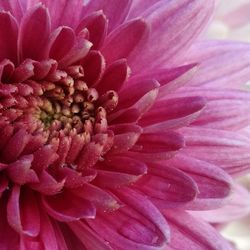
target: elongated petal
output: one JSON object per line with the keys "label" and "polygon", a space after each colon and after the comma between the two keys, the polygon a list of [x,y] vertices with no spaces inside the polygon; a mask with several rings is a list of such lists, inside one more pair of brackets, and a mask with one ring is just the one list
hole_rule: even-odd
{"label": "elongated petal", "polygon": [[17,60],[17,36],[18,30],[16,21],[13,16],[9,13],[4,12],[0,12],[0,61],[1,61],[6,58],[10,59],[11,61],[16,62]]}
{"label": "elongated petal", "polygon": [[88,220],[87,223],[102,237],[110,243],[115,248],[123,248],[124,246],[134,249],[151,250],[149,249],[165,248],[169,238],[169,230],[166,222],[155,206],[151,203],[143,196],[129,189],[124,189],[124,191],[119,191],[119,198],[127,205],[111,215],[107,214],[104,216],[97,216],[95,220]]}
{"label": "elongated petal", "polygon": [[178,210],[164,210],[164,215],[168,221],[170,225],[171,231],[171,236],[170,248],[187,250],[191,249],[222,250],[233,250],[233,247],[224,239],[222,237],[213,227],[206,223],[193,217],[186,212]]}

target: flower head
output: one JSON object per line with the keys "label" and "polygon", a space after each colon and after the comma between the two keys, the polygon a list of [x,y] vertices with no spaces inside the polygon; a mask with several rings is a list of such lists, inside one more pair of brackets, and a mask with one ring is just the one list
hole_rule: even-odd
{"label": "flower head", "polygon": [[[250,119],[242,114],[249,111],[250,95],[242,91],[227,89],[224,81],[232,82],[235,71],[239,68],[236,82],[248,77],[242,68],[243,62],[233,64],[227,60],[238,49],[237,55],[245,53],[249,49],[247,45],[223,44],[194,42],[210,18],[214,5],[213,1],[190,0],[160,1],[121,0],[117,1],[91,0],[84,4],[82,0],[51,0],[31,1],[12,0],[0,2],[0,151],[0,215],[2,223],[0,227],[0,245],[2,249],[163,249],[169,246],[175,249],[230,249],[230,245],[206,222],[186,210],[206,210],[218,208],[225,204],[230,193],[232,180],[229,174],[240,173],[248,169],[250,140],[237,132],[249,124]],[[226,63],[219,71],[213,66],[219,62]],[[250,63],[247,55],[245,61]]]}

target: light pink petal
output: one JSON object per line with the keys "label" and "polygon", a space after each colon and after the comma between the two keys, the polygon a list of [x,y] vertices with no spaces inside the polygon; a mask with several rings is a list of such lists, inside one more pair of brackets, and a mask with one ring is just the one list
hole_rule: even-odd
{"label": "light pink petal", "polygon": [[148,32],[148,27],[146,23],[141,19],[137,19],[126,23],[121,26],[109,35],[105,41],[104,45],[101,49],[101,51],[105,58],[108,64],[116,60],[123,58],[127,58],[131,52],[132,53],[139,46],[144,42],[146,35]]}
{"label": "light pink petal", "polygon": [[148,170],[148,174],[142,177],[135,185],[138,189],[148,196],[151,201],[159,208],[166,208],[182,206],[186,203],[194,200],[199,192],[198,188],[196,184],[193,179],[183,172],[176,168],[165,166],[160,164],[156,164],[150,163]]}
{"label": "light pink petal", "polygon": [[109,32],[110,31],[114,30],[117,26],[123,22],[127,16],[131,5],[132,0],[113,0],[111,5],[108,1],[103,0],[90,0],[83,13],[90,13],[94,11],[103,10],[103,12],[109,21],[108,28]]}
{"label": "light pink petal", "polygon": [[171,65],[183,54],[193,41],[200,33],[205,26],[211,15],[213,7],[214,1],[202,1],[198,0],[192,1],[187,0],[185,1],[180,0],[176,1],[170,1],[162,0],[150,7],[147,11],[143,13],[144,20],[151,26],[151,34],[147,43],[134,53],[132,53],[128,59],[129,64],[134,72],[147,69],[158,67],[163,63],[166,65]]}
{"label": "light pink petal", "polygon": [[21,22],[20,26],[18,42],[19,49],[21,61],[26,58],[30,58],[32,59],[39,60],[44,59],[45,55],[45,50],[46,44],[48,40],[50,32],[50,19],[49,14],[46,8],[39,4],[28,11],[25,15]]}
{"label": "light pink petal", "polygon": [[[249,80],[250,74],[250,47],[245,47],[243,45],[236,43],[231,46],[226,42],[220,44],[204,42],[204,43],[197,44],[199,45],[191,51],[190,60],[197,60],[194,62],[199,62],[199,69],[196,74],[194,78],[191,82],[192,85],[198,86],[202,85],[210,87],[235,87],[240,89],[240,86],[244,86],[245,83]],[[199,58],[191,58],[195,50],[197,51],[204,50],[204,53],[199,54]],[[224,43],[225,47],[221,47]]]}
{"label": "light pink petal", "polygon": [[221,208],[215,210],[205,211],[192,211],[193,216],[197,216],[210,223],[227,223],[237,219],[243,218],[243,217],[248,215],[250,211],[250,195],[248,191],[239,185],[234,185],[232,191],[232,192],[225,205]]}
{"label": "light pink petal", "polygon": [[161,214],[152,203],[147,200],[147,198],[131,189],[127,189],[127,188],[117,194],[125,206],[113,213],[97,216],[95,220],[87,220],[87,222],[93,230],[97,232],[100,236],[110,243],[113,248],[124,249],[124,247],[132,249],[148,250],[159,249],[165,249],[166,245],[169,240],[169,227]]}
{"label": "light pink petal", "polygon": [[9,223],[12,227],[15,230],[19,233],[34,237],[38,235],[40,231],[40,216],[39,214],[37,200],[33,192],[29,190],[21,191],[19,186],[14,186],[12,189],[11,195],[8,202],[7,207],[7,219]]}
{"label": "light pink petal", "polygon": [[14,62],[15,64],[17,61],[17,39],[18,29],[17,24],[15,19],[10,13],[6,12],[0,12],[0,61],[1,61],[6,58],[7,58]]}
{"label": "light pink petal", "polygon": [[65,222],[78,220],[84,218],[95,218],[96,212],[96,210],[92,203],[83,198],[79,198],[81,197],[75,195],[71,192],[65,190],[61,193],[53,196],[43,196],[42,199],[42,203],[48,214],[54,218],[55,219],[59,221]]}
{"label": "light pink petal", "polygon": [[192,249],[213,250],[232,250],[234,249],[213,227],[201,220],[199,220],[193,217],[186,212],[180,210],[174,209],[176,210],[164,210],[163,213],[169,223],[171,231],[171,240],[169,245],[170,249],[177,249],[188,250]]}
{"label": "light pink petal", "polygon": [[225,204],[226,200],[230,194],[232,181],[230,176],[228,175],[222,170],[216,166],[209,163],[188,157],[182,154],[180,154],[166,162],[166,165],[170,167],[174,167],[178,168],[189,175],[196,183],[199,191],[195,200],[186,205],[185,208],[193,210],[199,210],[214,209],[221,206]]}
{"label": "light pink petal", "polygon": [[81,31],[85,28],[87,28],[89,32],[89,40],[93,45],[92,49],[99,49],[99,48],[102,44],[106,36],[107,30],[108,22],[104,13],[102,12],[104,11],[99,11],[92,13],[81,21],[76,30],[76,32],[80,32]]}

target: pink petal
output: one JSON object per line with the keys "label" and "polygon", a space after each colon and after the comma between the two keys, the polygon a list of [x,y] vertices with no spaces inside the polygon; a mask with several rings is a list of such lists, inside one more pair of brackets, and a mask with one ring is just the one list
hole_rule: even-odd
{"label": "pink petal", "polygon": [[76,32],[79,32],[85,28],[87,28],[89,32],[89,40],[93,45],[92,49],[98,49],[102,44],[106,36],[108,23],[106,17],[102,11],[98,11],[91,14],[82,20],[78,26],[76,30]]}
{"label": "pink petal", "polygon": [[29,58],[33,59],[38,60],[44,59],[45,55],[44,49],[48,40],[50,31],[50,19],[49,14],[46,8],[41,5],[37,5],[31,9],[27,12],[22,20],[20,25],[20,29],[18,41],[18,44],[20,51],[21,62],[25,58]]}
{"label": "pink petal", "polygon": [[1,61],[6,58],[7,58],[14,62],[15,64],[17,61],[17,37],[18,29],[17,24],[15,19],[10,13],[6,12],[0,12],[0,61]]}
{"label": "pink petal", "polygon": [[21,5],[20,0],[4,0],[0,2],[0,9],[11,13],[11,15],[15,16],[15,17],[19,23],[23,15],[22,3]]}
{"label": "pink petal", "polygon": [[123,58],[127,58],[131,52],[132,52],[143,42],[143,38],[145,38],[148,31],[148,27],[146,23],[141,19],[137,19],[126,23],[122,25],[108,36],[108,37],[105,41],[104,45],[101,49],[102,54],[103,54],[107,62],[110,63],[116,60]]}

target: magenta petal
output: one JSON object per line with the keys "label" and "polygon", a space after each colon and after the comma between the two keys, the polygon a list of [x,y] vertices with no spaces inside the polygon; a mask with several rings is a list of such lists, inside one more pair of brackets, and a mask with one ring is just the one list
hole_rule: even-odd
{"label": "magenta petal", "polygon": [[[17,232],[27,234],[25,235],[33,236],[33,237],[38,235],[40,230],[40,218],[37,203],[37,201],[33,193],[29,191],[21,191],[19,186],[14,186],[10,197],[8,202],[7,209],[7,218],[9,223]],[[25,199],[23,199],[22,195],[25,195]],[[31,204],[28,203],[31,202]]]}
{"label": "magenta petal", "polygon": [[119,248],[124,249],[124,245],[127,248],[144,250],[163,249],[166,247],[169,240],[169,227],[161,214],[152,203],[147,200],[147,198],[136,192],[127,188],[117,194],[126,205],[112,214],[98,215],[95,220],[87,220],[87,222],[93,230],[97,232],[100,236],[109,242],[113,248]]}
{"label": "magenta petal", "polygon": [[0,61],[1,61],[6,58],[7,58],[14,62],[15,64],[17,61],[17,37],[18,29],[17,24],[15,19],[10,13],[6,12],[0,12]]}
{"label": "magenta petal", "polygon": [[[91,202],[73,194],[73,193],[65,190],[61,193],[53,196],[43,196],[42,201],[42,203],[48,214],[58,221],[66,222],[78,220],[84,218],[95,218],[96,214],[96,209]],[[70,204],[69,202],[70,199]]]}
{"label": "magenta petal", "polygon": [[0,2],[0,9],[11,13],[11,15],[15,16],[15,17],[19,23],[23,15],[23,7],[20,0],[4,0]]}
{"label": "magenta petal", "polygon": [[41,5],[37,5],[28,11],[22,20],[20,27],[19,38],[19,44],[20,54],[21,60],[27,58],[38,60],[45,58],[45,52],[44,50],[49,37],[50,29],[50,19],[49,14],[46,8]]}
{"label": "magenta petal", "polygon": [[123,58],[127,58],[131,52],[132,52],[144,41],[142,41],[146,36],[147,30],[148,32],[148,27],[146,23],[141,19],[137,19],[135,20],[134,20],[124,24],[117,29],[109,35],[101,49],[101,51],[105,58],[108,63],[110,63],[116,60]]}
{"label": "magenta petal", "polygon": [[198,249],[221,250],[232,250],[234,249],[213,227],[206,223],[193,217],[186,212],[177,209],[175,210],[164,210],[164,215],[169,223],[171,230],[171,237],[170,248],[187,250],[194,249]]}

